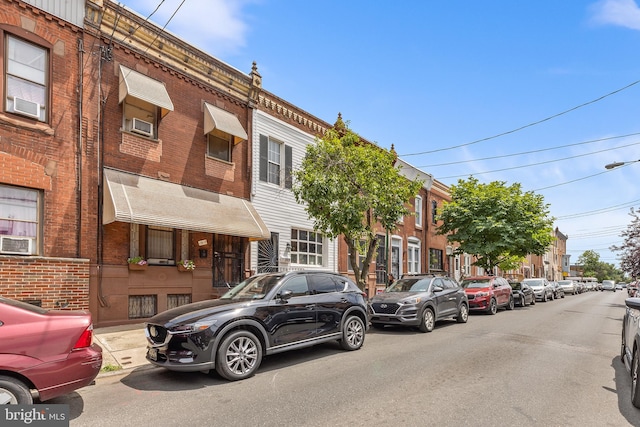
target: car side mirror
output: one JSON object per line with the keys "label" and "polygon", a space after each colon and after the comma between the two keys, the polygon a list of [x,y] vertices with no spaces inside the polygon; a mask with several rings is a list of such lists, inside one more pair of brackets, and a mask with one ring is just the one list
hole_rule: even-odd
{"label": "car side mirror", "polygon": [[288,301],[291,297],[293,295],[293,291],[291,290],[286,290],[278,294],[279,299],[280,299],[284,301]]}
{"label": "car side mirror", "polygon": [[433,288],[433,292],[442,292],[443,290],[444,289],[440,286],[434,286]]}

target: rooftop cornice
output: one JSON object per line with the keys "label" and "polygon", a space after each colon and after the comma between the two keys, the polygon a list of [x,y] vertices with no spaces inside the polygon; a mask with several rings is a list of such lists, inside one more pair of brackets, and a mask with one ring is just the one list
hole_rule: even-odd
{"label": "rooftop cornice", "polygon": [[185,42],[178,37],[150,22],[128,9],[110,1],[93,2],[92,7],[101,6],[99,28],[102,36],[123,47],[181,73],[195,81],[208,85],[228,95],[246,103],[255,102],[257,96],[261,89],[261,79],[255,68],[250,75],[244,73]]}

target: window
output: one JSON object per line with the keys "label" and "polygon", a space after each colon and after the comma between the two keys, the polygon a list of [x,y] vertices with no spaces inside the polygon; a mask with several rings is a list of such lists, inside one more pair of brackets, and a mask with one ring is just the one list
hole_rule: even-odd
{"label": "window", "polygon": [[10,186],[0,185],[0,253],[32,255],[38,253],[37,246],[41,223],[40,216],[41,195],[40,191]]}
{"label": "window", "polygon": [[434,200],[431,202],[432,206],[432,222],[433,224],[437,224],[437,210],[438,204],[436,200]]}
{"label": "window", "polygon": [[309,287],[306,276],[301,275],[291,277],[283,286],[280,291],[280,294],[288,290],[292,291],[292,296],[301,296],[310,295]]}
{"label": "window", "polygon": [[207,155],[224,161],[231,162],[231,156],[233,144],[232,142],[233,136],[216,129],[213,130],[213,131],[207,134]]}
{"label": "window", "polygon": [[463,274],[467,277],[471,275],[471,269],[472,259],[471,255],[465,254],[464,257]]}
{"label": "window", "polygon": [[396,279],[400,278],[403,272],[402,269],[402,239],[395,237],[393,237],[391,243],[391,275]]}
{"label": "window", "polygon": [[128,309],[129,319],[133,319],[146,318],[154,316],[157,312],[157,295],[133,295],[129,297],[128,305],[129,305]]}
{"label": "window", "polygon": [[306,265],[321,266],[323,265],[323,234],[311,231],[292,229],[291,232],[291,262],[293,263]]}
{"label": "window", "polygon": [[123,105],[123,128],[127,131],[132,132],[144,137],[155,138],[157,133],[156,128],[156,115],[157,107],[150,103],[128,96]]}
{"label": "window", "polygon": [[34,118],[40,121],[46,121],[48,99],[47,99],[48,50],[13,36],[7,36],[6,41],[6,49],[7,53],[5,90],[6,96],[6,111],[15,113]]}
{"label": "window", "polygon": [[264,135],[260,135],[260,163],[259,180],[280,186],[283,184],[285,188],[292,188],[292,149],[291,147]]}
{"label": "window", "polygon": [[408,240],[407,253],[408,258],[407,260],[408,274],[417,274],[421,272],[420,261],[420,242],[416,240]]}
{"label": "window", "polygon": [[147,245],[147,258],[150,264],[175,264],[174,251],[175,243],[174,245],[175,236],[172,228],[148,226],[146,239]]}
{"label": "window", "polygon": [[443,271],[443,251],[439,249],[430,248],[429,251],[429,262],[430,270],[439,271]]}
{"label": "window", "polygon": [[317,294],[330,293],[340,291],[343,289],[338,289],[338,285],[331,276],[324,274],[312,274],[307,277],[311,286],[311,290],[312,294]]}
{"label": "window", "polygon": [[416,196],[414,201],[415,215],[415,223],[417,227],[422,227],[422,197],[418,196]]}
{"label": "window", "polygon": [[123,127],[125,131],[136,133],[142,136],[157,139],[157,121],[175,108],[169,96],[164,83],[119,64],[119,103],[123,105]]}

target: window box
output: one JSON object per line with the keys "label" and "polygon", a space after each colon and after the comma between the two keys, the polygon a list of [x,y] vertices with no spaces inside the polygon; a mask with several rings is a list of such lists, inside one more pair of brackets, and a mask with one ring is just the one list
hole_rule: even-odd
{"label": "window box", "polygon": [[185,260],[181,261],[176,264],[178,271],[183,272],[192,271],[195,269],[195,265],[193,261],[191,260]]}
{"label": "window box", "polygon": [[143,271],[147,269],[148,265],[149,264],[140,265],[142,264],[133,264],[132,263],[128,264],[129,271]]}

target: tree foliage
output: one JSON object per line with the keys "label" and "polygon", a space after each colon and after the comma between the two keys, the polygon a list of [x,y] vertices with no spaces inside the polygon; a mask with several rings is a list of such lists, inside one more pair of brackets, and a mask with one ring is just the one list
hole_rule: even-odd
{"label": "tree foliage", "polygon": [[297,202],[306,204],[306,211],[314,221],[314,228],[330,238],[336,238],[342,235],[349,250],[349,259],[359,286],[364,287],[370,263],[375,253],[377,243],[375,227],[378,222],[385,230],[393,231],[399,218],[411,213],[406,204],[418,193],[422,185],[421,181],[409,181],[394,164],[396,159],[395,153],[367,143],[362,143],[359,137],[349,129],[339,117],[334,128],[328,129],[322,138],[316,139],[316,143],[308,145],[301,167],[293,173],[295,180],[293,189]]}
{"label": "tree foliage", "polygon": [[544,197],[531,192],[522,192],[519,182],[507,187],[504,182],[496,181],[486,184],[481,183],[473,176],[466,180],[459,180],[457,184],[450,187],[451,195],[451,202],[445,202],[439,211],[437,218],[444,221],[438,229],[438,234],[446,234],[448,242],[457,243],[456,253],[466,253],[476,256],[475,264],[490,272],[497,266],[504,270],[510,270],[528,254],[543,255],[553,240],[552,230],[553,218],[549,217],[548,205],[544,203]]}
{"label": "tree foliage", "polygon": [[604,262],[600,260],[600,255],[596,252],[592,250],[587,250],[580,255],[576,263],[582,268],[582,277],[595,277],[599,283],[606,279],[618,281],[624,281],[624,276],[621,270],[616,268],[613,264]]}
{"label": "tree foliage", "polygon": [[616,246],[611,246],[611,250],[620,253],[620,269],[634,279],[640,277],[640,215],[632,208],[630,212],[632,219],[626,230],[621,233],[621,235],[624,239],[622,245]]}

